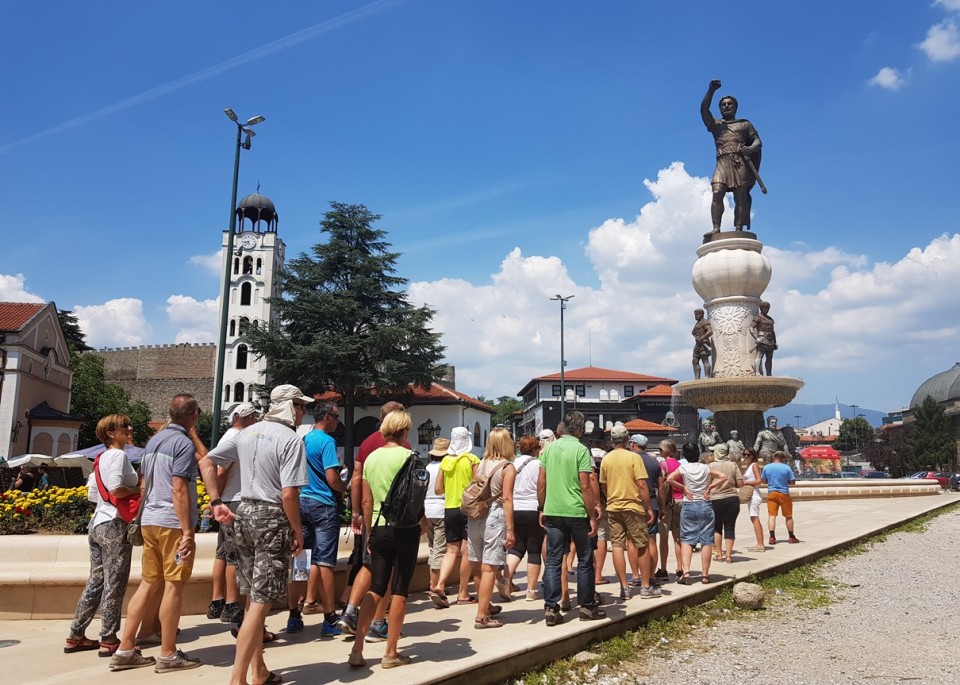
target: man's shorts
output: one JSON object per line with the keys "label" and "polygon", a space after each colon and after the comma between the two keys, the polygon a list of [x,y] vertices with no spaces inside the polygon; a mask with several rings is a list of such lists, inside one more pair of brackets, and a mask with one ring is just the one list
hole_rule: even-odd
{"label": "man's shorts", "polygon": [[[228,524],[220,523],[219,527],[215,557],[216,559],[225,561],[225,563],[232,566],[236,566],[236,557],[235,530],[232,523]],[[240,501],[226,502],[226,506],[235,514]]]}
{"label": "man's shorts", "polygon": [[666,535],[668,533],[672,535],[675,541],[680,540],[680,513],[682,509],[682,500],[676,500],[671,497],[667,499],[663,511],[662,534]]}
{"label": "man's shorts", "polygon": [[608,518],[605,513],[597,522],[597,532],[596,541],[606,541],[610,540],[610,530]]}
{"label": "man's shorts", "polygon": [[312,565],[334,568],[337,562],[338,546],[340,530],[340,523],[336,505],[326,504],[310,498],[302,497],[300,501],[300,510],[304,549],[311,549],[311,561]]}
{"label": "man's shorts", "polygon": [[455,544],[467,539],[467,516],[458,508],[446,508],[444,511],[444,527],[446,542],[449,544]]}
{"label": "man's shorts", "polygon": [[190,579],[196,552],[179,565],[176,560],[176,555],[182,535],[180,529],[168,528],[157,526],[141,526],[144,541],[141,564],[141,578],[149,583],[155,583],[163,581],[184,582]]}
{"label": "man's shorts", "polygon": [[646,518],[646,514],[632,511],[608,511],[606,515],[609,527],[609,540],[614,547],[623,548],[628,538],[639,550],[645,549],[648,542],[648,536]]}
{"label": "man's shorts", "polygon": [[647,530],[648,536],[652,538],[652,537],[657,535],[659,531],[659,510],[654,510],[654,519],[653,523],[647,525]]}
{"label": "man's shorts", "polygon": [[241,595],[249,596],[252,602],[270,605],[286,597],[291,557],[292,531],[281,505],[257,500],[243,500],[238,508],[235,526],[238,561],[237,568],[237,584]]}
{"label": "man's shorts", "polygon": [[427,540],[429,547],[429,556],[428,565],[430,569],[435,570],[439,569],[445,553],[446,542],[444,520],[442,517],[426,519],[428,523],[427,530]]}
{"label": "man's shorts", "polygon": [[768,512],[769,516],[775,516],[782,510],[782,515],[786,518],[792,518],[793,512],[792,505],[793,507],[792,498],[789,494],[768,491],[767,504]]}

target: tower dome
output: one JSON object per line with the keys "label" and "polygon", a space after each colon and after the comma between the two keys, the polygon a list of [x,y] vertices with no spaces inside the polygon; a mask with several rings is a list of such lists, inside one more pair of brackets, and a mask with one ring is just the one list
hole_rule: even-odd
{"label": "tower dome", "polygon": [[953,400],[960,399],[960,361],[950,369],[935,375],[923,382],[915,392],[910,404],[911,409],[918,407],[929,394],[936,402],[941,403]]}
{"label": "tower dome", "polygon": [[239,232],[244,232],[244,221],[248,219],[251,223],[251,231],[261,232],[260,222],[266,222],[265,232],[276,232],[279,217],[273,201],[258,192],[246,196],[239,202],[236,213],[239,224]]}

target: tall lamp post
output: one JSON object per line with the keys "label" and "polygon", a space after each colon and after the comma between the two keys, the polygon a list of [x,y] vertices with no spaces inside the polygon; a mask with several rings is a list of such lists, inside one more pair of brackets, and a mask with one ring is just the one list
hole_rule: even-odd
{"label": "tall lamp post", "polygon": [[566,391],[565,382],[565,365],[566,365],[564,353],[564,312],[567,302],[575,296],[573,295],[564,297],[558,293],[555,297],[550,298],[551,301],[559,301],[560,305],[560,339],[561,373],[561,391],[560,396],[561,422],[565,417],[565,395]]}
{"label": "tall lamp post", "polygon": [[255,133],[250,127],[265,121],[263,116],[255,116],[241,124],[235,112],[230,108],[225,108],[224,112],[230,120],[236,124],[237,128],[231,201],[228,228],[227,246],[221,303],[221,310],[215,379],[213,414],[213,423],[211,435],[211,447],[216,445],[221,420],[223,386],[228,318],[230,278],[236,222],[236,210],[240,156],[241,148],[249,150]]}

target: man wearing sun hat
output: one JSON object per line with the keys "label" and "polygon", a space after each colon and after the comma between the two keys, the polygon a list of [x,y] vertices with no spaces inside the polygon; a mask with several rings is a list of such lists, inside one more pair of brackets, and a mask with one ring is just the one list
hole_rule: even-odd
{"label": "man wearing sun hat", "polygon": [[238,463],[241,468],[241,500],[234,523],[238,558],[237,579],[241,594],[249,596],[249,608],[237,637],[237,644],[231,682],[248,682],[247,670],[252,666],[252,682],[274,682],[274,676],[266,667],[262,652],[264,620],[272,605],[286,596],[291,554],[299,553],[303,543],[300,515],[300,488],[308,483],[305,447],[296,430],[314,399],[303,394],[296,386],[286,384],[275,387],[270,396],[270,408],[261,421],[221,442],[205,457],[219,465]]}

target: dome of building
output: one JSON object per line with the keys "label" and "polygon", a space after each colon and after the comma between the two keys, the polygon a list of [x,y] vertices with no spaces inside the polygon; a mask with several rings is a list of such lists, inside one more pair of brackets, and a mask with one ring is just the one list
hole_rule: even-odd
{"label": "dome of building", "polygon": [[915,392],[910,404],[911,409],[918,407],[928,395],[939,403],[960,399],[960,363],[956,363],[951,369],[935,375],[923,382]]}
{"label": "dome of building", "polygon": [[245,220],[250,220],[256,232],[261,230],[259,225],[261,221],[267,224],[267,231],[276,231],[276,225],[279,218],[273,201],[266,196],[259,193],[253,193],[245,197],[239,202],[236,213],[241,223]]}

